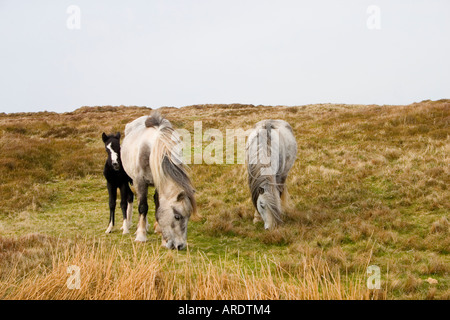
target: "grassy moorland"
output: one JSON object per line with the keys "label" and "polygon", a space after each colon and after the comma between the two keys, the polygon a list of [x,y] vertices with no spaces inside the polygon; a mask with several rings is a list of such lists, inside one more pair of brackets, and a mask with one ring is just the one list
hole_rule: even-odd
{"label": "grassy moorland", "polygon": [[[189,222],[187,251],[178,252],[161,249],[158,235],[151,233],[146,244],[134,244],[133,235],[121,235],[121,213],[117,213],[115,232],[104,234],[109,219],[108,198],[102,171],[106,155],[100,133],[123,131],[126,123],[151,111],[142,107],[85,107],[63,114],[45,112],[33,113],[0,114],[0,299],[368,299],[450,299],[450,193],[448,189],[450,184],[450,100],[416,102],[408,106],[312,105],[295,107],[238,105],[205,105],[160,109],[175,126],[193,132],[194,121],[202,121],[203,131],[212,128],[219,129],[225,137],[226,129],[249,128],[261,119],[284,119],[292,125],[299,147],[297,160],[286,182],[294,205],[285,214],[285,223],[275,230],[264,231],[261,223],[253,224],[253,209],[249,195],[245,167],[238,164],[208,165],[204,163],[190,165],[200,216]],[[369,290],[366,285],[368,265],[377,265],[381,272],[381,290]],[[81,287],[77,290],[67,289],[67,266],[77,265],[81,271]],[[152,226],[154,207],[150,202],[149,222]],[[134,229],[137,221],[137,207],[135,203]]]}

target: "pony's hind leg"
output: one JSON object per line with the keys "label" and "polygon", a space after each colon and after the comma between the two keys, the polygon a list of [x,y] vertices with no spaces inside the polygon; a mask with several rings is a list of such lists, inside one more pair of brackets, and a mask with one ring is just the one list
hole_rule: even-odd
{"label": "pony's hind leg", "polygon": [[109,197],[110,218],[108,227],[105,233],[111,233],[112,229],[114,225],[115,212],[117,193],[117,188],[115,188],[112,184],[108,182],[107,185],[109,196]]}
{"label": "pony's hind leg", "polygon": [[139,218],[138,227],[136,233],[136,237],[135,241],[142,242],[148,241],[146,236],[147,230],[147,219],[148,205],[147,200],[148,186],[144,181],[136,183],[137,187],[138,208],[139,214]]}

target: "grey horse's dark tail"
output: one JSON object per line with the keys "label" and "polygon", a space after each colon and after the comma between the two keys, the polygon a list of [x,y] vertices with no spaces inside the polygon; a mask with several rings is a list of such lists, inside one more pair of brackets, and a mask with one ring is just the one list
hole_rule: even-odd
{"label": "grey horse's dark tail", "polygon": [[148,128],[153,127],[158,127],[162,125],[165,119],[158,110],[154,110],[146,120],[145,122],[145,126]]}

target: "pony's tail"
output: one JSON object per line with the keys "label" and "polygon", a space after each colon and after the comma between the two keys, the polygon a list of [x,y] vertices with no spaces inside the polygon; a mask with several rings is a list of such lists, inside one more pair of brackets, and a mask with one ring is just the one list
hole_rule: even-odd
{"label": "pony's tail", "polygon": [[155,110],[151,112],[151,113],[148,117],[145,122],[145,126],[148,128],[153,127],[157,127],[161,126],[161,125],[165,119],[164,118],[158,110]]}

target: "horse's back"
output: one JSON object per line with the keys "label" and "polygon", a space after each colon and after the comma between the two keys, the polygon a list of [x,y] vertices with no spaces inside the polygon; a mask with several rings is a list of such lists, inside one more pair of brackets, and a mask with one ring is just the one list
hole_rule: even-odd
{"label": "horse's back", "polygon": [[[278,143],[279,141],[280,164],[279,169],[280,171],[276,174],[286,175],[293,165],[295,161],[297,152],[297,144],[292,128],[289,123],[284,120],[278,119],[269,119],[267,120],[263,120],[256,123],[253,129],[248,138],[247,145],[247,151],[251,150],[256,151],[256,149],[248,147],[252,144],[257,143],[257,139],[260,132],[260,130],[271,130],[273,129],[278,130],[279,136]],[[252,156],[247,153],[247,161],[248,157]]]}
{"label": "horse's back", "polygon": [[254,142],[259,132],[259,130],[263,129],[267,130],[268,129],[275,129],[279,131],[280,137],[280,143],[288,147],[296,149],[297,145],[296,141],[292,128],[289,123],[284,120],[278,119],[274,120],[271,119],[267,120],[262,120],[255,124],[252,131],[249,136],[248,140],[247,145]]}
{"label": "horse's back", "polygon": [[286,173],[290,170],[294,163],[297,155],[297,144],[296,139],[293,133],[293,129],[289,123],[283,120],[276,120],[280,131],[280,139],[283,139],[283,142],[285,150],[285,159]]}
{"label": "horse's back", "polygon": [[143,126],[145,127],[145,122],[148,117],[149,116],[143,116],[136,119],[131,122],[127,123],[125,127],[125,137],[131,133],[131,132],[136,130]]}

